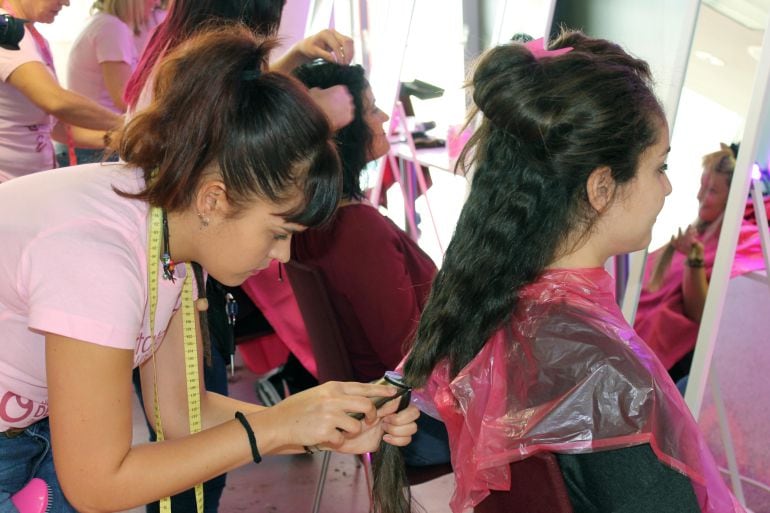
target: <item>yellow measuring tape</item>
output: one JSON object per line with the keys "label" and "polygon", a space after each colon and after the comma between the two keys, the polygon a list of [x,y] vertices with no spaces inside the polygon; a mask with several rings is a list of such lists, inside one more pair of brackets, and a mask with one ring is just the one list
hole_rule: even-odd
{"label": "yellow measuring tape", "polygon": [[[182,315],[188,410],[188,417],[190,433],[198,433],[202,428],[196,329],[195,322],[195,310],[193,302],[192,277],[193,273],[190,265],[186,264],[187,269],[182,291]],[[157,441],[164,440],[158,396],[157,383],[157,370],[155,358],[155,316],[158,298],[158,267],[160,260],[162,233],[162,210],[151,206],[150,213],[148,266],[148,272],[150,304],[150,331],[152,347],[152,359],[154,379],[154,410]],[[195,491],[197,513],[203,513],[203,484],[196,484]],[[160,500],[160,513],[171,513],[170,497],[166,497]]]}

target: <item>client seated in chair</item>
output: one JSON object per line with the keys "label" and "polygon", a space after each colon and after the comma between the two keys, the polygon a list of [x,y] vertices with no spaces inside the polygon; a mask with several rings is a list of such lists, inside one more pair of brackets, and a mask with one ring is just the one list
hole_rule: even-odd
{"label": "client seated in chair", "polygon": [[[626,322],[615,300],[613,279],[602,266],[613,255],[642,249],[650,243],[652,225],[671,189],[665,170],[670,137],[663,109],[653,93],[648,65],[609,41],[590,38],[578,32],[563,32],[545,51],[542,40],[498,46],[483,54],[472,79],[473,99],[482,121],[460,156],[459,166],[475,168],[470,193],[419,323],[414,344],[403,365],[403,381],[414,388],[413,403],[443,418],[448,431],[456,488],[450,504],[454,513],[477,507],[478,511],[594,513],[721,513],[742,511],[725,485],[697,425],[662,364]],[[407,488],[398,486],[398,452],[382,449],[375,454],[375,512],[404,513],[411,508]]]}
{"label": "client seated in chair", "polygon": [[292,260],[318,268],[323,277],[332,306],[337,316],[356,379],[364,382],[380,378],[385,371],[394,369],[405,355],[405,345],[416,326],[436,270],[435,264],[408,235],[366,201],[360,185],[360,175],[366,163],[385,155],[389,149],[389,143],[382,125],[390,118],[376,105],[362,67],[321,63],[299,67],[294,74],[309,87],[344,84],[354,99],[354,121],[337,132],[335,138],[342,165],[343,200],[329,225],[295,235],[292,246]]}
{"label": "client seated in chair", "polygon": [[[363,68],[323,62],[301,66],[293,73],[309,88],[345,85],[354,99],[354,120],[337,132],[335,138],[342,165],[343,200],[329,225],[292,235],[292,260],[319,270],[348,353],[355,380],[366,382],[381,378],[386,371],[394,369],[406,353],[406,344],[414,332],[436,271],[434,262],[412,239],[366,200],[360,185],[360,175],[366,164],[389,152],[389,143],[382,126],[389,118],[376,104]],[[244,283],[243,288],[257,307],[261,309],[277,333],[298,333],[296,326],[288,328],[282,325],[296,318],[296,304],[286,298],[287,288],[278,283],[274,271],[257,274]],[[426,465],[449,462],[444,425],[424,415],[418,423],[420,430],[404,453],[412,465]],[[302,362],[309,348],[298,346],[296,339],[284,341]],[[242,344],[238,348],[247,360],[249,351],[258,351],[252,344]]]}

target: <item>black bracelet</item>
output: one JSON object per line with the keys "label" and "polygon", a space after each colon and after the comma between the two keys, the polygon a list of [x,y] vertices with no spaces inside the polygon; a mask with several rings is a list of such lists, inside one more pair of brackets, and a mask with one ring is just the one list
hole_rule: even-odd
{"label": "black bracelet", "polygon": [[704,259],[702,258],[687,258],[685,262],[685,263],[688,267],[695,268],[702,268],[705,266]]}
{"label": "black bracelet", "polygon": [[242,412],[236,410],[235,417],[243,426],[246,431],[251,449],[253,460],[256,464],[262,462],[262,458],[257,447],[256,439],[253,431],[249,423]]}

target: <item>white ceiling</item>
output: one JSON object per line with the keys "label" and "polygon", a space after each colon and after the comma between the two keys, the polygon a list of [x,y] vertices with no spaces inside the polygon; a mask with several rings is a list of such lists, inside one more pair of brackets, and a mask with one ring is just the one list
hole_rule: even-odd
{"label": "white ceiling", "polygon": [[768,16],[770,12],[770,0],[703,0],[703,3],[709,5],[719,12],[733,19],[737,22],[751,29],[760,30],[764,30],[767,24]]}
{"label": "white ceiling", "polygon": [[[747,111],[758,63],[757,57],[752,57],[749,52],[752,46],[757,50],[761,47],[764,29],[770,10],[770,0],[704,0],[696,27],[686,75],[686,86],[719,103],[745,118]],[[755,21],[754,25],[762,24],[762,29],[755,29],[736,19],[734,15],[723,14],[725,8],[747,7],[750,3],[753,10],[750,15],[748,11],[742,11],[741,18],[752,17]]]}

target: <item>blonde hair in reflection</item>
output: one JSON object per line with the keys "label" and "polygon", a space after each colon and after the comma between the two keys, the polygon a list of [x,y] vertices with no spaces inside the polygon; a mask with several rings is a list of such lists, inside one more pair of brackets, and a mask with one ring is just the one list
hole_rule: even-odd
{"label": "blonde hair in reflection", "polygon": [[146,0],[96,0],[91,7],[91,13],[100,12],[115,16],[120,19],[129,26],[134,34],[138,35],[141,31],[146,23],[149,13],[145,8]]}
{"label": "blonde hair in reflection", "polygon": [[[702,170],[725,176],[729,187],[731,183],[736,161],[736,156],[731,147],[720,142],[720,150],[705,155],[702,160]],[[648,290],[655,291],[659,289],[663,282],[676,250],[672,244],[668,243],[656,260],[654,269],[650,280],[647,286]],[[712,222],[706,223],[697,218],[694,225],[703,242],[719,235],[723,218],[723,214]]]}

